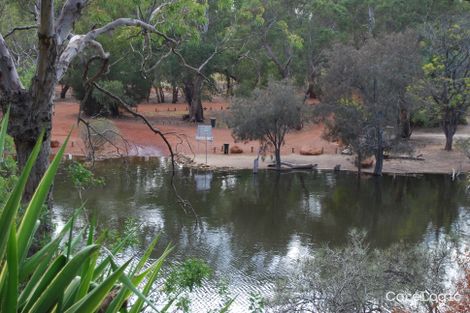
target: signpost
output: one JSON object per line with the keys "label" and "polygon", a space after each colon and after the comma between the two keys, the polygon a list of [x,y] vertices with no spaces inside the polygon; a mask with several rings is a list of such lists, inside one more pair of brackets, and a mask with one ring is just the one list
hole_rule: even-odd
{"label": "signpost", "polygon": [[198,125],[197,129],[196,138],[197,141],[205,141],[205,145],[206,151],[205,150],[206,156],[206,165],[207,163],[207,153],[208,155],[207,147],[208,141],[213,141],[212,126],[210,125]]}

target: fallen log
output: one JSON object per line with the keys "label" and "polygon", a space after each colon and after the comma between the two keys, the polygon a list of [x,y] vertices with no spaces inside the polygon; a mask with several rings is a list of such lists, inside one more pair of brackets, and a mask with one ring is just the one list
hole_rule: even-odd
{"label": "fallen log", "polygon": [[[281,166],[282,171],[283,170],[302,169],[315,169],[317,166],[317,164],[296,164],[285,162],[281,162]],[[277,164],[272,163],[267,165],[269,169],[275,169],[276,165]],[[284,167],[282,167],[282,166],[286,166]]]}
{"label": "fallen log", "polygon": [[425,161],[425,158],[421,154],[416,156],[412,156],[394,155],[388,155],[387,154],[386,159],[390,159],[407,160],[424,161]]}

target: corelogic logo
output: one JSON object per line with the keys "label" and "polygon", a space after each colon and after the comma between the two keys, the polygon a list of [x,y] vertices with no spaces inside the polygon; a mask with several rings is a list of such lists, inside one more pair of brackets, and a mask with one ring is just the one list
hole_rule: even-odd
{"label": "corelogic logo", "polygon": [[[406,303],[413,303],[422,302],[438,304],[442,304],[446,303],[450,301],[454,301],[458,302],[462,300],[462,296],[458,293],[453,294],[449,293],[433,293],[426,291],[417,291],[413,293],[407,292],[398,292],[388,291],[385,296],[386,300],[392,302],[396,302],[401,304]],[[394,311],[384,308],[384,312],[391,313]]]}

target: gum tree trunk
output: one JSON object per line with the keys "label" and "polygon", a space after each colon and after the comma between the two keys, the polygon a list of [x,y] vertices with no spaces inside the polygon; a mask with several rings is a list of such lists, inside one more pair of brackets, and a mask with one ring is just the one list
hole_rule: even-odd
{"label": "gum tree trunk", "polygon": [[33,194],[35,189],[46,170],[49,164],[50,146],[50,141],[52,122],[52,104],[55,88],[57,84],[56,64],[58,56],[57,45],[57,37],[54,33],[53,22],[54,10],[52,1],[41,1],[41,23],[38,29],[38,45],[39,49],[36,74],[32,81],[30,90],[22,92],[20,97],[13,98],[10,102],[11,110],[10,134],[14,139],[19,167],[23,168],[43,128],[45,130],[44,141],[42,148],[37,161],[33,168],[25,190],[24,200],[29,200]]}
{"label": "gum tree trunk", "polygon": [[27,201],[31,199],[35,189],[46,170],[49,164],[51,126],[51,114],[49,108],[51,104],[50,98],[37,98],[33,102],[33,98],[29,92],[20,92],[10,99],[9,103],[11,112],[11,116],[9,126],[9,133],[13,138],[15,143],[18,165],[21,170],[23,168],[38,139],[43,127],[45,131],[43,146],[25,188],[24,200]]}
{"label": "gum tree trunk", "polygon": [[357,165],[358,167],[357,174],[359,178],[362,174],[362,155],[363,154],[359,153],[357,155]]}
{"label": "gum tree trunk", "polygon": [[281,148],[277,147],[275,149],[275,155],[276,169],[279,170],[280,170],[281,166],[281,160],[280,149]]}
{"label": "gum tree trunk", "polygon": [[453,146],[453,138],[456,132],[459,119],[459,115],[454,111],[456,110],[449,109],[449,110],[445,112],[445,116],[442,125],[443,129],[446,139],[445,148],[443,148],[447,151],[451,151]]}
{"label": "gum tree trunk", "polygon": [[375,161],[374,175],[378,176],[382,176],[383,164],[384,157],[383,152],[384,152],[383,143],[382,131],[379,129],[377,129],[377,144],[375,156],[376,163]]}
{"label": "gum tree trunk", "polygon": [[70,85],[63,85],[61,89],[60,96],[61,99],[65,99],[67,93],[70,88]]}
{"label": "gum tree trunk", "polygon": [[193,80],[189,80],[185,82],[185,88],[184,92],[185,92],[186,101],[189,107],[189,120],[192,122],[203,122],[204,118],[203,113],[202,103],[201,94],[202,96],[203,76],[197,75]]}
{"label": "gum tree trunk", "polygon": [[172,103],[174,104],[178,102],[178,87],[175,85],[173,85],[172,88]]}
{"label": "gum tree trunk", "polygon": [[401,109],[400,112],[400,134],[401,138],[407,139],[411,137],[412,132],[410,122],[410,115],[407,109]]}

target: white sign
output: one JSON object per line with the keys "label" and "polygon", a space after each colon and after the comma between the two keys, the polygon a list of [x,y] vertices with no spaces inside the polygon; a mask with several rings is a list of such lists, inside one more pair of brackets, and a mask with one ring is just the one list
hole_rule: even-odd
{"label": "white sign", "polygon": [[213,140],[212,129],[211,125],[198,125],[197,129],[196,140],[212,141]]}

